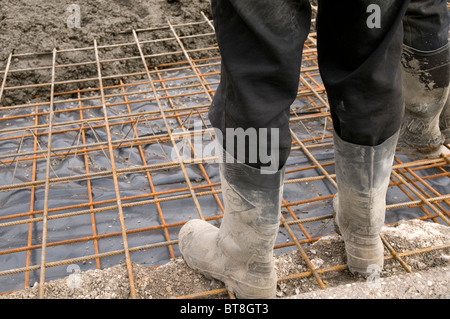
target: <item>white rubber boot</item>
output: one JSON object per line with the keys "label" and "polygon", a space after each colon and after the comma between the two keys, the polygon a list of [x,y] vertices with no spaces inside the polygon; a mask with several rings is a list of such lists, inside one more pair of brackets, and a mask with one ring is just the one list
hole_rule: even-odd
{"label": "white rubber boot", "polygon": [[334,134],[335,156],[335,170],[338,188],[338,192],[333,201],[334,218],[336,230],[344,239],[347,258],[347,264],[350,271],[365,276],[370,275],[375,269],[382,270],[384,259],[384,248],[379,234],[385,220],[386,200],[386,194],[389,183],[398,133],[378,146],[363,146],[349,143]]}
{"label": "white rubber boot", "polygon": [[450,118],[440,117],[446,103],[449,91],[450,66],[449,49],[449,44],[437,50],[429,52],[424,52],[405,46],[402,54],[404,93],[405,91],[405,114],[398,144],[397,151],[413,158],[437,158],[441,153],[445,136],[440,131],[447,128],[445,124],[447,121],[450,128]]}
{"label": "white rubber boot", "polygon": [[181,253],[188,266],[200,272],[206,276],[214,278],[224,282],[227,288],[239,298],[272,298],[276,295],[277,278],[274,267],[273,254],[273,247],[278,233],[281,211],[281,201],[284,178],[284,169],[272,174],[262,175],[259,170],[243,164],[233,164],[225,163],[220,165],[222,188],[225,212],[220,228],[215,227],[206,221],[198,220],[191,220],[182,227],[179,234],[179,245]]}

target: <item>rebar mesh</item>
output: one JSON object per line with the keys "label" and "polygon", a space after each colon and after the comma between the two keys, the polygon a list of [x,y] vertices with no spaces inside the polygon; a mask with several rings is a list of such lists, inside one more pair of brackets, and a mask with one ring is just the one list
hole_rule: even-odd
{"label": "rebar mesh", "polygon": [[[204,14],[203,21],[174,25],[169,20],[166,25],[149,29],[132,30],[127,43],[101,44],[94,41],[91,47],[24,54],[11,54],[5,64],[0,66],[0,150],[1,199],[0,206],[0,293],[28,287],[37,280],[42,298],[46,281],[67,275],[67,265],[80,264],[85,269],[99,269],[122,262],[127,266],[131,295],[135,297],[132,261],[155,267],[179,256],[177,232],[188,219],[201,218],[219,226],[224,211],[216,155],[204,151],[215,135],[206,114],[220,80],[220,58],[212,24]],[[315,32],[306,40],[297,98],[291,109],[292,152],[287,164],[280,233],[275,246],[275,254],[296,250],[309,267],[306,271],[278,279],[284,281],[313,276],[321,288],[326,288],[321,274],[346,269],[345,264],[316,270],[302,247],[334,232],[331,211],[332,198],[336,191],[331,120],[326,93],[318,70]],[[396,155],[389,188],[386,223],[394,223],[402,219],[419,219],[449,225],[450,209],[448,154],[437,159],[411,161]],[[412,271],[402,257],[450,247],[433,247],[427,250],[395,252],[385,239],[385,245],[392,255],[385,258],[397,260],[407,272]],[[227,293],[223,289],[178,297],[187,298]],[[204,143],[200,151],[194,147],[196,137]],[[80,61],[66,63],[76,55]]]}

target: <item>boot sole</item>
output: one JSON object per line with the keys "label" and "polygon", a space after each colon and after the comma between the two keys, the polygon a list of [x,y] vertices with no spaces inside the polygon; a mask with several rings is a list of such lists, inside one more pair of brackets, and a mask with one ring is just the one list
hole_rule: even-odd
{"label": "boot sole", "polygon": [[400,141],[397,145],[396,150],[397,153],[405,155],[413,159],[432,159],[437,158],[441,155],[442,151],[442,145],[436,146],[438,147],[431,147],[427,149],[418,149],[410,146],[406,143]]}
{"label": "boot sole", "polygon": [[[346,249],[347,264],[349,271],[353,274],[357,274],[366,277],[377,271],[381,271],[384,260],[384,247],[379,237],[375,244],[358,244],[349,240],[344,241]],[[333,207],[332,214],[336,233],[343,237],[337,222],[337,209],[338,197],[336,193],[333,199]],[[360,242],[369,241],[374,241],[360,235],[358,239]],[[378,255],[374,257],[366,258],[371,255]]]}
{"label": "boot sole", "polygon": [[[368,276],[372,274],[376,271],[380,271],[383,267],[384,259],[384,247],[380,238],[376,238],[376,243],[370,244],[359,244],[349,240],[345,243],[346,249],[347,261],[347,265],[350,272],[354,274],[358,274],[364,276]],[[366,238],[362,236],[359,236],[359,241],[374,241],[374,238]]]}
{"label": "boot sole", "polygon": [[225,287],[239,299],[271,299],[275,298],[276,294],[276,283],[269,287],[259,287],[248,283],[244,283],[228,276],[210,271],[207,271],[195,266],[191,263],[185,260],[189,267],[196,271],[200,273],[207,278],[211,280],[218,280],[224,283]]}

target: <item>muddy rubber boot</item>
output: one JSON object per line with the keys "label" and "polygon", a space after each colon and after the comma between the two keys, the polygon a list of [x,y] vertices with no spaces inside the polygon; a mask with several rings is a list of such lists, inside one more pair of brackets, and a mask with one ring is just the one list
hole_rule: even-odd
{"label": "muddy rubber boot", "polygon": [[441,133],[445,136],[445,140],[444,143],[449,145],[450,141],[450,92],[447,101],[442,112],[440,116],[440,125]]}
{"label": "muddy rubber boot", "polygon": [[422,159],[425,158],[435,158],[440,155],[444,137],[441,133],[440,124],[440,115],[447,101],[449,89],[450,69],[449,44],[437,50],[428,52],[420,51],[404,45],[402,57],[404,90],[405,96],[405,114],[398,144],[397,152],[408,155],[409,157]]}
{"label": "muddy rubber boot", "polygon": [[225,212],[220,229],[203,220],[191,220],[182,227],[179,234],[179,245],[181,253],[188,266],[207,276],[224,282],[227,288],[239,298],[272,298],[276,295],[277,277],[274,267],[273,248],[278,232],[281,213],[281,201],[284,177],[284,168],[273,174],[261,174],[259,170],[243,164],[227,163],[220,163],[220,169]]}
{"label": "muddy rubber boot", "polygon": [[344,239],[347,258],[347,266],[352,273],[366,276],[371,274],[375,270],[382,270],[384,259],[384,248],[379,234],[385,220],[386,200],[386,195],[391,173],[395,148],[398,138],[398,132],[378,146],[363,146],[345,142],[334,133],[335,157],[335,170],[338,188],[338,192],[333,199],[333,211],[336,230]]}

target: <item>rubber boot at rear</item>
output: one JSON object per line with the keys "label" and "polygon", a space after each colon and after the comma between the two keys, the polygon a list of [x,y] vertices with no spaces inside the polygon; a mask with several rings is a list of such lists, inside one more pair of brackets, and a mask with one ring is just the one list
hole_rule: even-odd
{"label": "rubber boot at rear", "polygon": [[[420,51],[405,45],[402,57],[404,90],[405,94],[405,114],[398,144],[397,151],[407,155],[413,159],[434,158],[440,156],[445,137],[449,133],[450,117],[449,119],[448,109],[442,117],[441,114],[447,101],[449,89],[450,69],[449,44],[437,50],[431,51]],[[442,135],[441,130],[447,132]]]}

